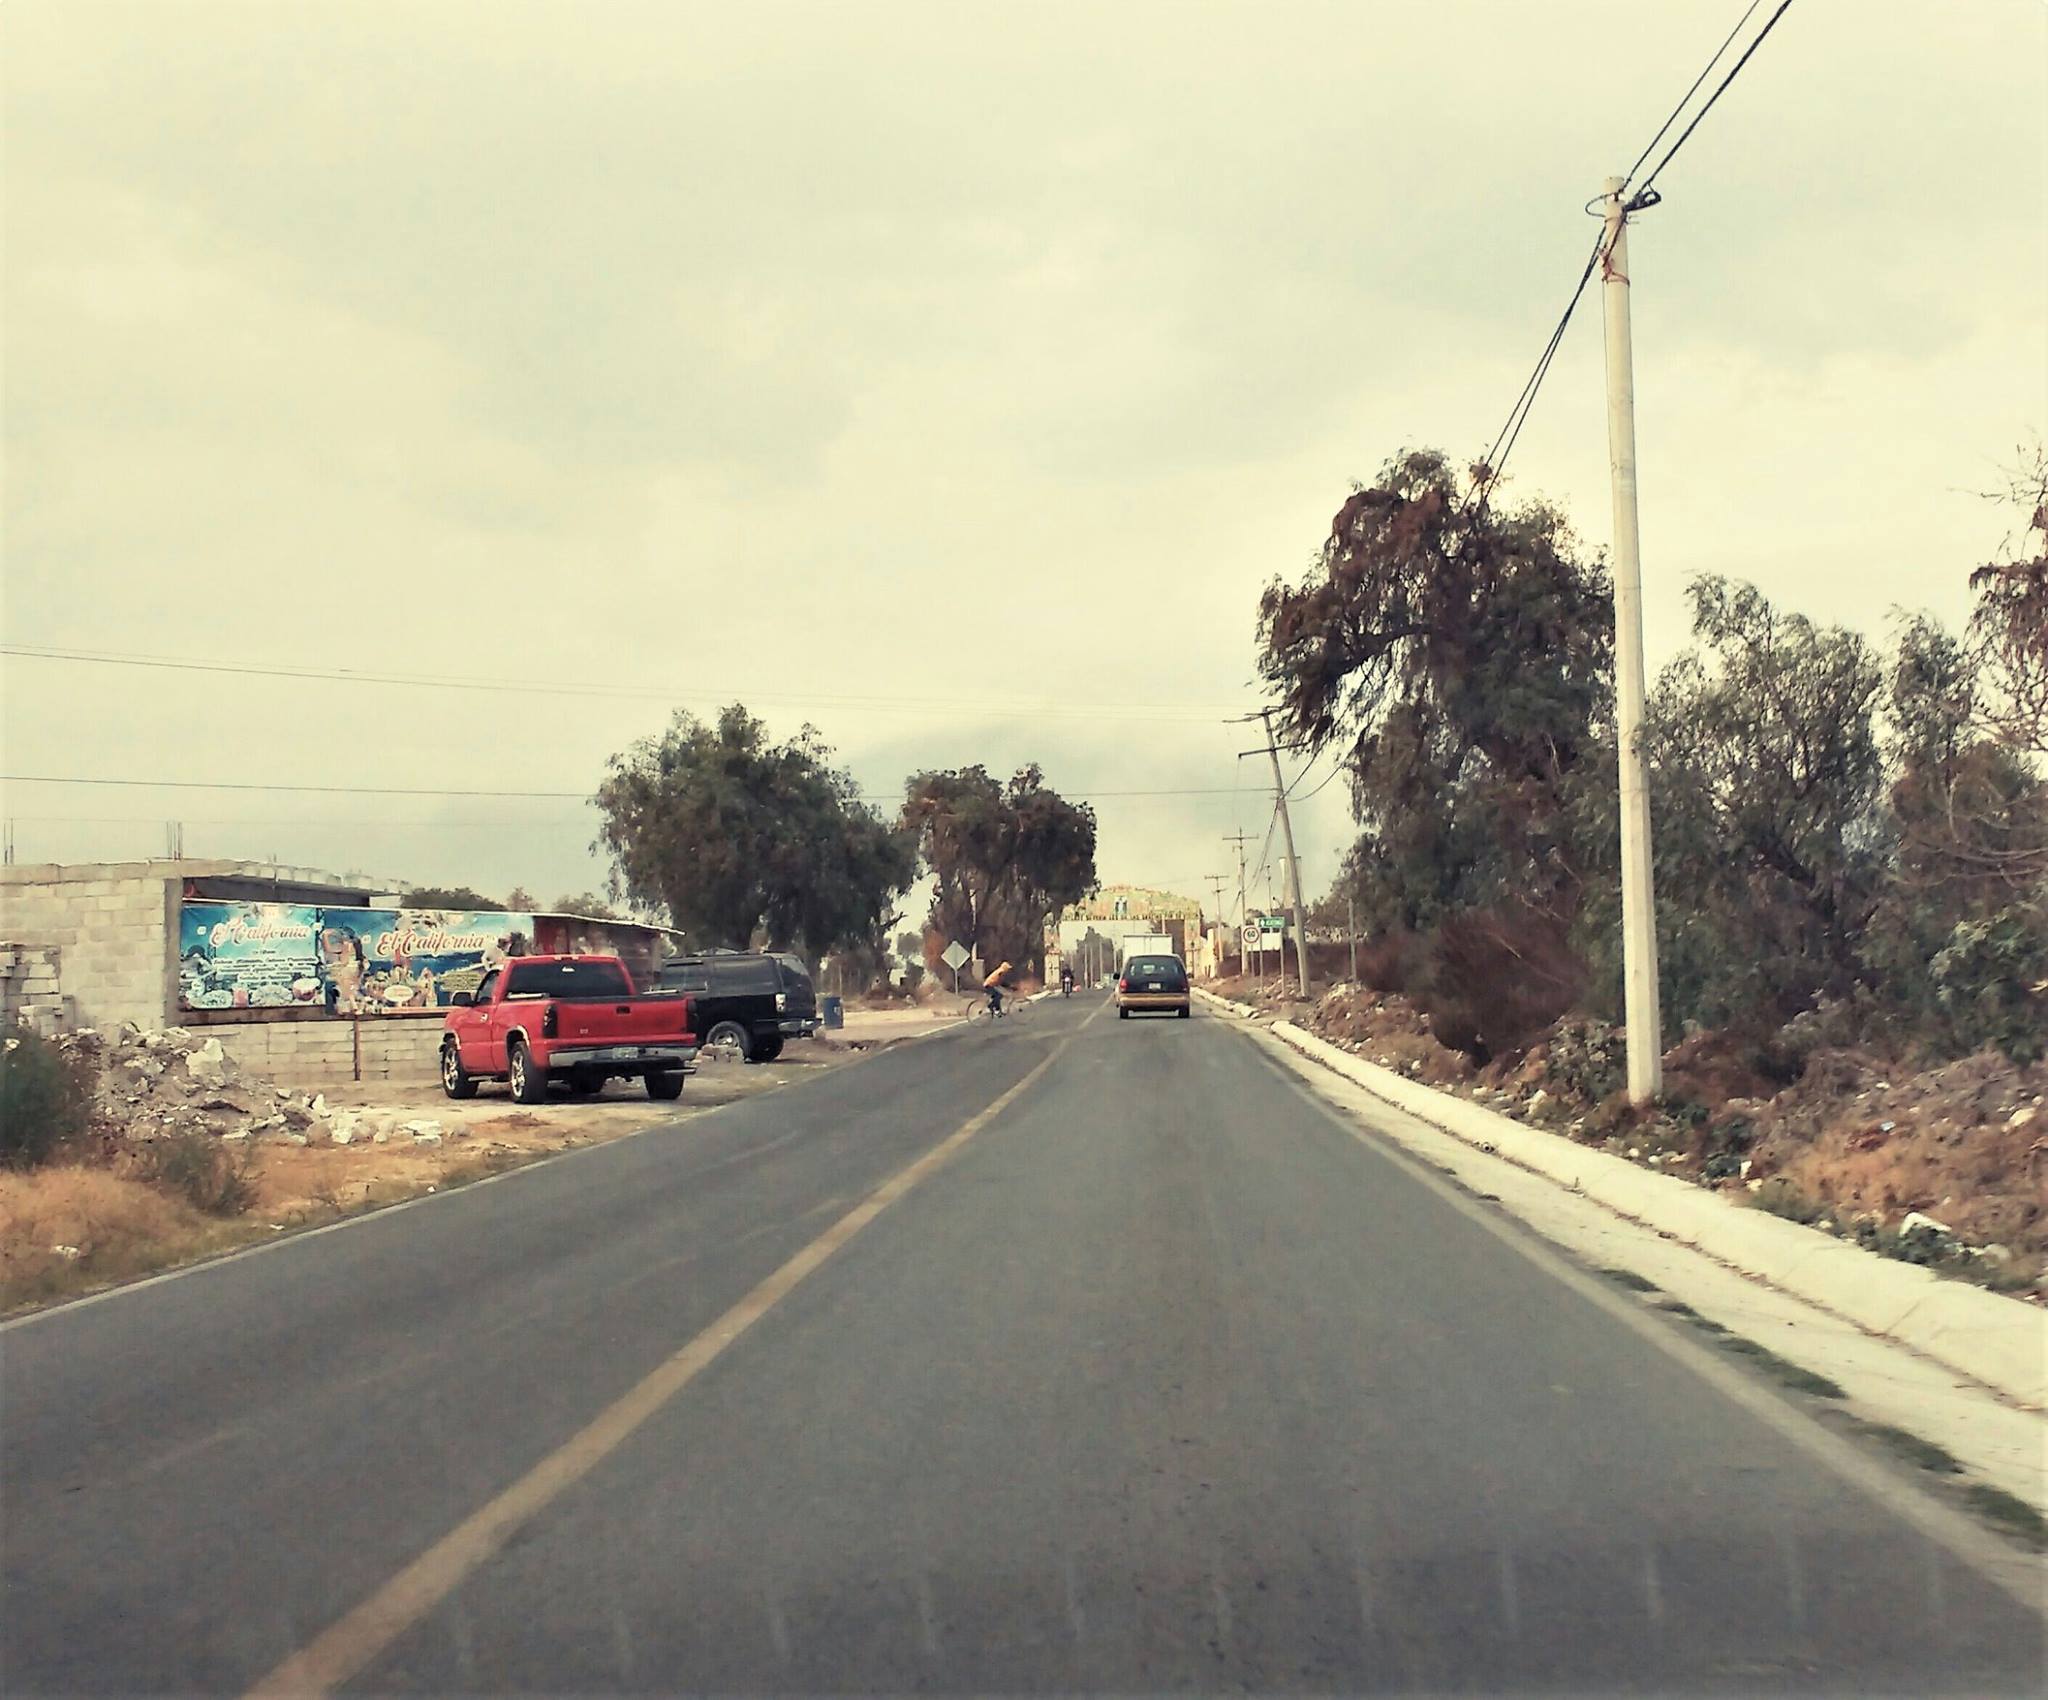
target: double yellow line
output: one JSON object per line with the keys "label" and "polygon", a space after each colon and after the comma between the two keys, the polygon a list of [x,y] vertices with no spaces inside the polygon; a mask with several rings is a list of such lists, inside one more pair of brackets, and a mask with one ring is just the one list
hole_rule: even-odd
{"label": "double yellow line", "polygon": [[892,1205],[934,1173],[1048,1071],[1072,1038],[1062,1041],[1025,1076],[929,1151],[886,1181],[536,1466],[469,1516],[350,1611],[260,1679],[249,1692],[253,1697],[322,1695],[348,1681],[447,1598],[462,1582],[503,1549],[516,1532],[627,1440],[754,1324]]}

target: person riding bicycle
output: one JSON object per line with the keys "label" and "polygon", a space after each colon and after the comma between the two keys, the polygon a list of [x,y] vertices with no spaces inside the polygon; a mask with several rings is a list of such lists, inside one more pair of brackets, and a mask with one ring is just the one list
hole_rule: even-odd
{"label": "person riding bicycle", "polygon": [[1063,960],[1060,969],[1060,983],[1063,996],[1071,997],[1074,984],[1074,974],[1071,964]]}
{"label": "person riding bicycle", "polygon": [[983,988],[987,995],[989,1009],[992,1017],[999,1017],[1003,1015],[1002,1000],[1005,989],[1004,981],[1013,968],[1011,962],[1006,959],[984,979]]}

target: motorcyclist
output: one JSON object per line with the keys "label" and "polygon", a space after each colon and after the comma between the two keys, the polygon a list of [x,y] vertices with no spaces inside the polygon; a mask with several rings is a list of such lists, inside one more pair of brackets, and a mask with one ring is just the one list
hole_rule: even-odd
{"label": "motorcyclist", "polygon": [[1074,984],[1074,974],[1071,964],[1063,960],[1060,969],[1060,983],[1063,996],[1071,997]]}
{"label": "motorcyclist", "polygon": [[989,1009],[992,1019],[1003,1016],[1002,1000],[1005,987],[1004,983],[1012,968],[1011,962],[1005,958],[984,980],[983,988],[987,995]]}

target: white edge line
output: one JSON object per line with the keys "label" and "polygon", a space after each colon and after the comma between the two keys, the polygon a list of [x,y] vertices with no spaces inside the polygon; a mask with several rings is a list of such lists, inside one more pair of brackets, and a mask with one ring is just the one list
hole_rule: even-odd
{"label": "white edge line", "polygon": [[1962,1513],[1935,1499],[1917,1484],[1873,1460],[1751,1376],[1619,1294],[1513,1213],[1486,1209],[1403,1144],[1315,1091],[1314,1077],[1288,1063],[1300,1054],[1269,1034],[1264,1045],[1250,1041],[1295,1084],[1318,1111],[1358,1143],[1388,1159],[1465,1217],[1684,1367],[1884,1509],[1892,1512],[2037,1617],[2043,1617],[2043,1562],[2008,1545]]}

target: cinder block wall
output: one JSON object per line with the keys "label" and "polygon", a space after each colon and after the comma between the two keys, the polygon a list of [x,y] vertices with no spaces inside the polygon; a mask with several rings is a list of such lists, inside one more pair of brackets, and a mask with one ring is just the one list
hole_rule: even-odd
{"label": "cinder block wall", "polygon": [[[354,1024],[345,1020],[308,1020],[209,1025],[197,1030],[220,1040],[224,1050],[238,1065],[288,1086],[344,1085],[356,1080]],[[361,1078],[362,1082],[432,1083],[438,1076],[440,1022],[391,1017],[361,1023]]]}
{"label": "cinder block wall", "polygon": [[0,938],[22,951],[43,952],[59,969],[55,1002],[81,1025],[108,1028],[128,1020],[147,1028],[161,1028],[173,1011],[174,986],[173,947],[178,886],[159,865],[132,863],[71,868],[55,865],[19,865],[0,868]]}
{"label": "cinder block wall", "polygon": [[9,1027],[24,1023],[44,1035],[62,1031],[76,1025],[75,1017],[61,990],[61,952],[58,947],[0,944],[0,1024]]}

